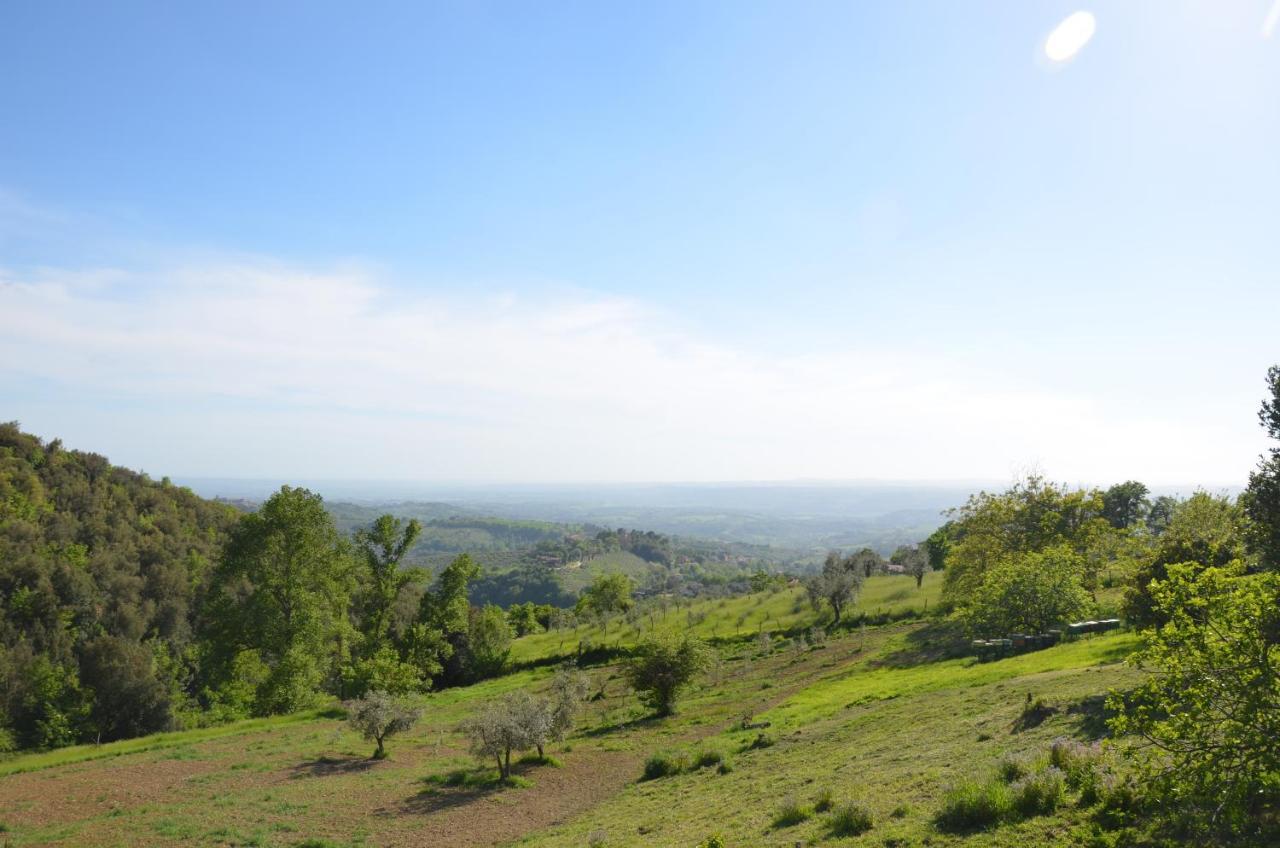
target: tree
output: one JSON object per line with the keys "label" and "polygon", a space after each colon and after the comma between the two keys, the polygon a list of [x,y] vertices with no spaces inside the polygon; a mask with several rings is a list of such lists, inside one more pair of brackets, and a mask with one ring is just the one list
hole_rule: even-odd
{"label": "tree", "polygon": [[372,758],[383,759],[387,756],[384,745],[385,740],[412,727],[420,717],[420,710],[410,707],[384,691],[371,691],[365,697],[346,703],[349,725],[367,740],[376,742],[377,746]]}
{"label": "tree", "polygon": [[632,606],[631,596],[635,586],[629,577],[620,573],[606,574],[602,573],[596,575],[591,585],[584,589],[577,605],[579,612],[586,610],[604,616],[619,612],[624,612]]}
{"label": "tree", "polygon": [[530,602],[512,604],[507,611],[507,618],[516,635],[520,637],[543,630],[539,618],[539,606]]}
{"label": "tree", "polygon": [[304,489],[284,486],[255,512],[245,516],[234,531],[214,576],[207,616],[216,653],[228,662],[242,650],[255,650],[270,671],[257,694],[255,712],[262,714],[293,711],[313,703],[325,676],[340,663],[350,634],[346,603],[353,587],[351,557],[320,497]]}
{"label": "tree", "polygon": [[1229,497],[1198,492],[1177,506],[1165,531],[1157,538],[1153,552],[1147,560],[1139,564],[1132,585],[1127,589],[1124,601],[1124,615],[1131,623],[1141,626],[1159,624],[1163,614],[1155,603],[1151,590],[1152,583],[1165,579],[1169,565],[1192,562],[1200,568],[1221,567],[1246,557],[1246,517],[1240,506]]}
{"label": "tree", "polygon": [[558,668],[552,681],[549,699],[551,718],[549,737],[552,741],[563,741],[572,730],[583,703],[588,694],[590,684],[588,676],[571,665],[563,665]]}
{"label": "tree", "polygon": [[460,554],[440,573],[432,589],[424,593],[420,602],[418,621],[448,636],[465,633],[468,629],[470,617],[470,603],[468,597],[468,586],[479,575],[480,567],[468,554]]}
{"label": "tree", "polygon": [[343,670],[344,693],[352,697],[359,698],[370,692],[381,691],[393,696],[403,696],[429,688],[431,680],[423,677],[422,665],[402,661],[397,651],[388,644],[371,655],[359,658]]}
{"label": "tree", "polygon": [[959,533],[954,521],[947,521],[930,535],[923,544],[931,569],[935,571],[945,570],[947,557],[952,542]]}
{"label": "tree", "polygon": [[1152,503],[1146,517],[1146,525],[1149,532],[1157,536],[1163,533],[1168,526],[1179,503],[1178,499],[1172,496],[1163,495],[1157,497]]}
{"label": "tree", "polygon": [[843,610],[855,600],[863,580],[862,572],[848,560],[842,558],[838,552],[830,552],[827,557],[821,572],[807,579],[805,585],[812,605],[817,610],[824,601],[832,608],[835,625],[840,622]]}
{"label": "tree", "polygon": [[464,650],[465,672],[469,679],[479,679],[498,675],[503,671],[510,653],[513,636],[513,632],[502,609],[494,605],[487,605],[481,608],[471,608],[470,623]]}
{"label": "tree", "polygon": [[1048,482],[1032,474],[1001,493],[980,492],[969,499],[963,507],[951,511],[952,523],[946,558],[944,599],[960,606],[981,584],[987,570],[1016,556],[1065,545],[1082,554],[1093,544],[1096,536],[1111,526],[1101,515],[1103,500],[1097,490],[1071,489]]}
{"label": "tree", "polygon": [[625,676],[644,704],[661,716],[673,715],[678,694],[693,682],[695,678],[709,666],[711,657],[709,648],[701,641],[687,633],[680,637],[667,633],[647,637],[635,649],[624,665]]}
{"label": "tree", "polygon": [[362,618],[361,627],[366,655],[376,653],[385,643],[394,605],[401,589],[409,578],[400,569],[404,556],[420,535],[423,525],[416,519],[405,522],[389,514],[383,514],[369,527],[358,531],[355,537],[363,565],[360,612]]}
{"label": "tree", "polygon": [[902,566],[906,574],[916,578],[917,588],[921,588],[924,577],[929,570],[929,563],[928,554],[918,545],[902,545],[894,552],[890,559],[892,563]]}
{"label": "tree", "polygon": [[960,607],[960,612],[971,633],[982,636],[992,636],[1013,633],[1042,633],[1053,627],[1086,614],[1092,605],[1082,582],[1082,566],[1079,555],[1065,545],[1038,552],[1014,556],[987,570],[981,583]]}
{"label": "tree", "polygon": [[873,549],[865,547],[851,555],[846,561],[846,567],[861,572],[864,578],[869,578],[879,571],[883,571],[884,565],[884,558]]}
{"label": "tree", "polygon": [[[1260,459],[1258,466],[1250,475],[1248,487],[1242,498],[1242,504],[1251,521],[1250,540],[1251,548],[1257,554],[1261,568],[1280,572],[1280,445],[1275,445]],[[1280,365],[1270,367],[1267,373],[1268,398],[1263,400],[1258,419],[1271,439],[1280,441]]]}
{"label": "tree", "polygon": [[80,662],[80,681],[95,694],[91,717],[102,741],[112,741],[172,729],[172,695],[156,674],[154,653],[148,645],[116,636],[102,635],[86,643],[83,649]]}
{"label": "tree", "polygon": [[[1147,630],[1143,648],[1129,660],[1150,673],[1130,694],[1113,696],[1109,705],[1117,714],[1111,725],[1117,735],[1135,734],[1147,743],[1134,753],[1146,789],[1154,799],[1177,799],[1177,803],[1156,805],[1183,819],[1184,826],[1259,837],[1258,826],[1275,830],[1280,804],[1280,644],[1280,574],[1244,576],[1244,563],[1236,561],[1220,567],[1189,563],[1169,564],[1163,577],[1151,581],[1150,590],[1159,626]],[[1262,838],[1258,844],[1277,844]]]}
{"label": "tree", "polygon": [[1143,522],[1150,507],[1148,499],[1149,489],[1140,482],[1131,480],[1110,487],[1102,495],[1102,516],[1116,529],[1127,529]]}
{"label": "tree", "polygon": [[500,780],[509,780],[511,776],[511,754],[536,746],[530,730],[537,731],[537,722],[529,720],[528,712],[534,708],[529,705],[530,698],[525,692],[511,694],[500,700],[486,704],[475,714],[460,724],[460,729],[469,740],[471,753],[483,762],[492,759],[497,764]]}

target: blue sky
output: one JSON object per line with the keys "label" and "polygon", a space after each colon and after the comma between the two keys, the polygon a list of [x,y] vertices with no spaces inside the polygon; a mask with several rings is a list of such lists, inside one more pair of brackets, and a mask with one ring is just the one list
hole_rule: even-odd
{"label": "blue sky", "polygon": [[[511,481],[796,479],[1002,479],[1031,464],[1070,482],[1239,483],[1264,445],[1254,418],[1265,368],[1280,357],[1274,329],[1280,292],[1280,47],[1273,2],[733,3],[9,4],[0,17],[0,417],[157,474]],[[1096,34],[1070,62],[1050,62],[1043,45],[1057,24],[1084,7],[1096,17]]]}

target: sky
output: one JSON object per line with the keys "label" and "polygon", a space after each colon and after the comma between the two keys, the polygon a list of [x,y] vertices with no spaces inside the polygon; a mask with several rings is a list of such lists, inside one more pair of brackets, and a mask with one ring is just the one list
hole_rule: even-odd
{"label": "sky", "polygon": [[1266,368],[1280,360],[1280,0],[1070,2],[807,2],[67,3],[54,0],[0,7],[0,419],[157,476],[510,482],[1004,479],[1032,467],[1065,482],[1239,485],[1267,445],[1256,418]]}

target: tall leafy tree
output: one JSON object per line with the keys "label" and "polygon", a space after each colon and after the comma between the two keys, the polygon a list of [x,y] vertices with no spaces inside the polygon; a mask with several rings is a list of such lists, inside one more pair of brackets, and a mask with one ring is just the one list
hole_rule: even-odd
{"label": "tall leafy tree", "polygon": [[214,575],[210,604],[211,643],[215,654],[225,662],[244,650],[256,653],[269,671],[255,695],[254,711],[262,714],[292,711],[313,702],[326,678],[336,678],[337,666],[345,657],[351,634],[346,610],[353,586],[352,556],[318,495],[304,489],[285,486],[266,501],[258,511],[245,516],[234,532]]}
{"label": "tall leafy tree", "polygon": [[[1276,444],[1261,457],[1258,466],[1250,475],[1248,487],[1242,498],[1242,504],[1252,523],[1250,530],[1251,546],[1258,556],[1260,566],[1271,571],[1280,571],[1280,444]],[[1264,399],[1259,414],[1260,423],[1272,439],[1280,443],[1280,365],[1270,367],[1267,373],[1268,397]]]}
{"label": "tall leafy tree", "polygon": [[1102,495],[1102,515],[1116,529],[1125,529],[1140,524],[1144,519],[1150,507],[1148,498],[1149,490],[1145,484],[1131,480],[1109,487]]}
{"label": "tall leafy tree", "polygon": [[372,525],[357,532],[355,538],[363,566],[361,573],[361,629],[364,640],[364,654],[373,655],[385,645],[395,603],[400,591],[410,578],[401,568],[403,559],[422,532],[422,525],[416,518],[407,522],[385,513],[375,520]]}

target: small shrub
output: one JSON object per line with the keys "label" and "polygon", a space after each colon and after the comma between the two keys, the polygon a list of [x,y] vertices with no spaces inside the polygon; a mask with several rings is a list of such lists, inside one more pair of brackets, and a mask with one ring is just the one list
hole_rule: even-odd
{"label": "small shrub", "polygon": [[828,825],[831,834],[836,837],[848,837],[860,835],[871,829],[873,825],[873,818],[869,809],[863,804],[856,802],[852,802],[841,805],[830,817]]}
{"label": "small shrub", "polygon": [[720,765],[724,760],[724,756],[723,752],[715,748],[704,748],[696,753],[693,763],[694,768],[698,769]]}
{"label": "small shrub", "polygon": [[696,848],[726,848],[726,843],[722,837],[717,833],[706,838],[699,843]]}
{"label": "small shrub", "polygon": [[652,780],[678,774],[685,770],[687,766],[683,756],[661,752],[651,755],[646,761],[643,773],[642,780]]}
{"label": "small shrub", "polygon": [[1030,760],[1026,755],[1016,754],[1007,754],[998,761],[997,771],[1001,779],[1007,783],[1012,783],[1026,776],[1032,772],[1033,766]]}
{"label": "small shrub", "polygon": [[725,760],[718,765],[716,770],[719,775],[725,775],[731,773],[733,769],[732,763],[727,760]]}
{"label": "small shrub", "polygon": [[597,829],[592,831],[588,836],[588,848],[605,848],[608,841],[608,835],[606,831]]}
{"label": "small shrub", "polygon": [[890,812],[890,817],[896,819],[904,819],[910,812],[910,807],[905,804],[899,804]]}
{"label": "small shrub", "polygon": [[1012,808],[1012,797],[1008,786],[1000,780],[977,781],[967,780],[956,785],[945,795],[942,806],[935,818],[935,823],[940,830],[956,833],[983,829],[991,827],[1008,817]]}
{"label": "small shrub", "polygon": [[1065,778],[1063,772],[1055,766],[1050,766],[1018,780],[1011,787],[1013,808],[1022,816],[1027,817],[1052,813],[1062,802],[1065,792]]}
{"label": "small shrub", "polygon": [[773,819],[773,826],[778,829],[797,825],[810,818],[812,814],[811,810],[793,798],[789,798],[780,806]]}
{"label": "small shrub", "polygon": [[1086,785],[1095,781],[1103,757],[1101,746],[1096,744],[1085,744],[1074,740],[1059,738],[1054,741],[1050,749],[1049,760],[1050,764],[1063,772],[1068,787],[1074,790],[1080,790]]}
{"label": "small shrub", "polygon": [[817,796],[814,803],[814,811],[820,813],[829,811],[834,805],[834,798],[833,793],[830,788],[824,788]]}

